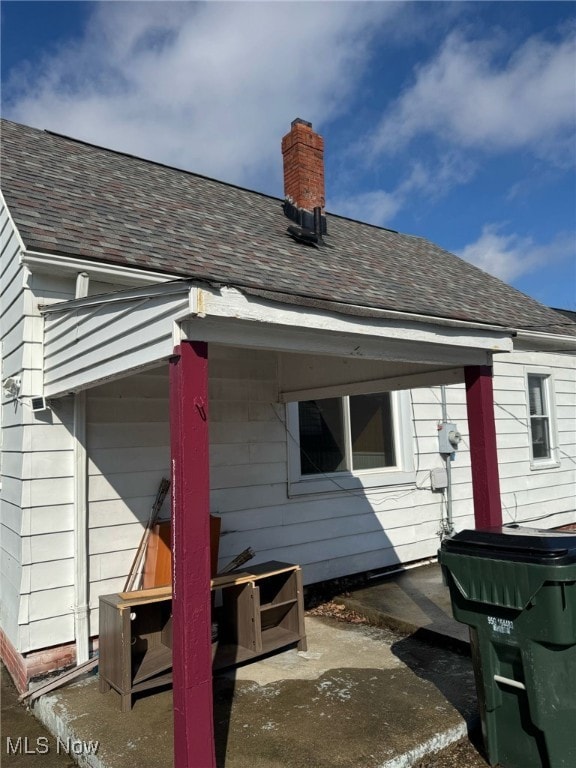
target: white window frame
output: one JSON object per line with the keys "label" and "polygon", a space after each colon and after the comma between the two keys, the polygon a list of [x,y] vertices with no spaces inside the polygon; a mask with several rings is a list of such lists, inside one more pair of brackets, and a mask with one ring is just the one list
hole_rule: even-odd
{"label": "white window frame", "polygon": [[[555,384],[553,374],[549,369],[535,368],[527,368],[525,374],[526,406],[530,460],[530,469],[537,470],[555,468],[560,466],[558,447],[558,438],[555,408]],[[535,458],[533,454],[532,425],[532,417],[530,413],[529,386],[529,376],[538,377],[543,381],[543,398],[548,420],[550,451],[550,457]]]}
{"label": "white window frame", "polygon": [[[349,470],[313,475],[302,475],[300,469],[300,454],[298,402],[288,403],[286,407],[288,452],[288,496],[297,496],[305,494],[336,493],[390,486],[415,484],[415,472],[410,399],[409,391],[390,392],[393,421],[393,434],[397,466],[362,470]],[[345,439],[350,444],[349,408],[344,408]],[[333,390],[326,397],[334,397]],[[322,395],[318,394],[314,399],[322,399]],[[347,453],[351,450],[348,444]]]}

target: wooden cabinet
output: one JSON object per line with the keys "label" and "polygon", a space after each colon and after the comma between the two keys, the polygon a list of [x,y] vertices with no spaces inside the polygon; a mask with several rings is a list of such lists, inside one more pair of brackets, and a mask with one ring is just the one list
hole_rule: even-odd
{"label": "wooden cabinet", "polygon": [[302,577],[300,566],[273,561],[212,579],[212,589],[222,588],[222,605],[218,627],[218,639],[213,645],[213,668],[217,669],[251,660],[275,650],[297,643],[299,650],[307,650],[304,625]]}
{"label": "wooden cabinet", "polygon": [[105,692],[113,688],[121,695],[121,707],[123,712],[131,710],[133,694],[172,683],[172,638],[171,587],[109,595],[100,597],[99,678],[100,691]]}
{"label": "wooden cabinet", "polygon": [[[218,611],[218,638],[212,645],[213,670],[220,669],[259,658],[263,655],[296,643],[299,650],[306,650],[301,569],[295,565],[272,561],[213,578],[211,582],[212,591],[222,589],[222,606]],[[130,711],[134,694],[172,683],[172,638],[171,587],[100,596],[99,686],[102,693],[114,688],[120,694],[122,711]]]}

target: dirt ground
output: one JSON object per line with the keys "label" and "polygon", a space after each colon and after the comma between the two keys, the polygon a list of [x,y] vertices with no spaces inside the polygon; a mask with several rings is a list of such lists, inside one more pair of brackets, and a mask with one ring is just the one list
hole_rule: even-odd
{"label": "dirt ground", "polygon": [[59,747],[56,741],[25,706],[18,701],[18,694],[4,665],[0,665],[1,673],[1,726],[0,765],[4,768],[60,768],[77,768],[77,764],[67,755],[64,747]]}

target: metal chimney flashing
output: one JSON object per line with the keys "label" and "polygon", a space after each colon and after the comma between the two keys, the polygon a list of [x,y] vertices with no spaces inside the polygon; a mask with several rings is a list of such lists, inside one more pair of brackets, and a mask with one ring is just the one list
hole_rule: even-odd
{"label": "metal chimney flashing", "polygon": [[327,234],[327,221],[325,214],[320,214],[319,224],[317,220],[315,228],[315,215],[313,211],[312,212],[297,206],[290,200],[286,199],[283,204],[283,209],[285,216],[302,228],[312,232],[316,232],[321,236]]}

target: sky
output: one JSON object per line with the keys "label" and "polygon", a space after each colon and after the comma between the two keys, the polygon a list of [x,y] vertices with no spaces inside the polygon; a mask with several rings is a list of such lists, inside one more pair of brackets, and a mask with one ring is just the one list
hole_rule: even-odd
{"label": "sky", "polygon": [[429,239],[550,306],[576,310],[576,6],[570,2],[353,2],[325,1],[137,2],[36,2],[5,0],[1,3],[1,109],[3,117],[283,197],[280,140],[297,116],[309,121],[325,139],[327,211]]}

